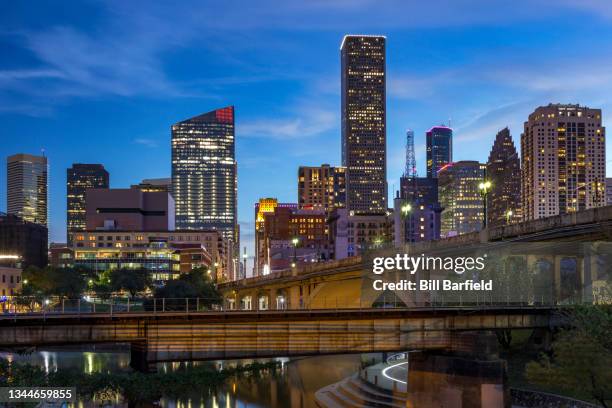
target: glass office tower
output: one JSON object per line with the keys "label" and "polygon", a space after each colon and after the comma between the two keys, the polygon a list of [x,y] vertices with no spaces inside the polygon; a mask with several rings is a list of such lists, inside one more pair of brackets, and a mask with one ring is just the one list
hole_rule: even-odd
{"label": "glass office tower", "polygon": [[7,212],[18,216],[26,221],[32,222],[47,226],[48,216],[48,173],[47,158],[44,156],[37,156],[26,154],[16,154],[8,157],[7,162]]}
{"label": "glass office tower", "polygon": [[452,162],[452,129],[445,126],[434,126],[426,132],[426,148],[427,170],[427,177],[436,179],[441,168]]}
{"label": "glass office tower", "polygon": [[234,106],[230,106],[199,115],[172,125],[172,191],[176,206],[176,228],[188,230],[218,230],[238,247],[237,204],[237,166],[235,158]]}

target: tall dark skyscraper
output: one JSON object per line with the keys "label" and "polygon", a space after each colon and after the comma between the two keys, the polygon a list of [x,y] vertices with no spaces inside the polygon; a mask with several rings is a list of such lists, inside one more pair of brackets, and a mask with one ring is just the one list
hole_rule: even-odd
{"label": "tall dark skyscraper", "polygon": [[86,227],[86,208],[85,193],[87,189],[96,188],[109,188],[109,174],[102,164],[85,164],[75,163],[72,167],[67,169],[67,238],[69,245],[72,243],[72,237],[75,232],[84,231]]}
{"label": "tall dark skyscraper", "polygon": [[452,129],[442,125],[440,126],[434,126],[426,132],[426,148],[427,170],[427,177],[437,178],[439,170],[447,164],[452,162]]}
{"label": "tall dark skyscraper", "polygon": [[220,230],[224,237],[232,240],[238,249],[237,202],[237,166],[235,158],[235,140],[234,107],[230,106],[205,113],[172,125],[172,189],[176,206],[176,229],[196,230]]}
{"label": "tall dark skyscraper", "polygon": [[487,164],[486,171],[486,179],[490,181],[492,185],[491,190],[487,195],[487,225],[493,227],[521,221],[521,183],[520,160],[509,130],[507,127],[497,133]]}
{"label": "tall dark skyscraper", "polygon": [[348,211],[353,214],[361,214],[384,213],[387,209],[386,154],[386,65],[385,48],[386,38],[381,36],[346,35],[341,43],[341,78],[342,156],[342,162],[346,169],[346,198]]}
{"label": "tall dark skyscraper", "polygon": [[37,156],[26,154],[16,154],[8,157],[7,162],[7,213],[16,215],[26,221],[40,224],[47,227],[48,215],[48,173],[47,158],[43,156]]}

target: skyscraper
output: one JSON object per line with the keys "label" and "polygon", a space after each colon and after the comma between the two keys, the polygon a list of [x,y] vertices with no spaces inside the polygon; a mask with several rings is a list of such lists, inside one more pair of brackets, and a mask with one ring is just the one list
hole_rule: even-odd
{"label": "skyscraper", "polygon": [[227,106],[177,123],[172,126],[172,191],[176,205],[176,229],[197,230],[213,229],[220,231],[226,239],[232,239],[236,251],[239,247],[239,237],[237,221],[237,164],[235,158],[235,141],[234,106]]}
{"label": "skyscraper", "polygon": [[26,221],[38,223],[47,227],[48,213],[48,175],[47,158],[43,156],[37,156],[26,154],[16,154],[8,157],[7,162],[7,212],[18,216]]}
{"label": "skyscraper", "polygon": [[84,231],[86,227],[86,208],[85,193],[87,189],[96,188],[109,188],[109,174],[102,164],[86,164],[74,163],[72,167],[67,169],[67,236],[68,244],[71,245],[74,233],[80,231]]}
{"label": "skyscraper", "polygon": [[523,162],[521,174],[523,219],[530,220],[583,210],[605,205],[605,129],[602,125],[602,110],[568,104],[550,104],[535,109],[524,125],[524,132],[521,136],[521,154]]}
{"label": "skyscraper", "polygon": [[438,177],[439,170],[447,164],[452,162],[452,136],[453,132],[451,128],[441,125],[439,126],[434,126],[426,132],[426,148],[427,170],[427,177],[432,178]]}
{"label": "skyscraper", "polygon": [[448,237],[478,231],[483,227],[484,213],[483,198],[478,186],[483,180],[485,165],[475,161],[461,161],[453,163],[449,163],[441,169],[438,174],[439,196],[440,204],[443,209],[441,215],[441,237]]}
{"label": "skyscraper", "polygon": [[487,226],[492,227],[521,221],[521,207],[520,160],[509,130],[507,127],[497,133],[495,140],[488,159],[486,173],[486,179],[491,182],[491,189],[487,195]]}
{"label": "skyscraper", "polygon": [[385,49],[386,37],[380,36],[346,35],[341,43],[341,75],[342,163],[346,168],[347,198],[347,207],[350,214],[384,213],[387,209],[386,156],[386,74]]}
{"label": "skyscraper", "polygon": [[308,166],[300,166],[298,172],[298,204],[300,209],[310,209],[323,210],[328,213],[335,208],[341,208],[345,207],[346,186],[345,177],[346,169],[343,167],[333,167],[328,164],[314,167]]}

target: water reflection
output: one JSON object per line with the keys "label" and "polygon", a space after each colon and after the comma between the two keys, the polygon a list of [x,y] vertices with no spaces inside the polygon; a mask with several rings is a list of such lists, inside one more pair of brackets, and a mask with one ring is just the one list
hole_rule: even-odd
{"label": "water reflection", "polygon": [[[468,358],[431,354],[411,353],[409,370],[407,364],[391,373],[390,377],[403,377],[409,384],[408,395],[404,389],[384,384],[382,371],[388,362],[387,357],[381,354],[365,354],[322,356],[294,359],[281,359],[280,369],[241,374],[233,376],[219,386],[194,389],[178,396],[165,395],[155,406],[174,408],[212,407],[217,408],[318,408],[315,395],[320,390],[338,384],[334,389],[339,390],[338,398],[343,398],[342,387],[352,388],[354,392],[364,392],[364,397],[373,395],[372,390],[380,392],[382,388],[389,388],[403,406],[414,407],[504,407],[504,385],[505,367],[503,362],[492,357],[478,361]],[[113,373],[129,371],[129,345],[107,345],[78,349],[50,349],[25,355],[3,354],[4,358],[34,364],[49,372],[65,369],[77,369],[86,374],[106,372]],[[177,372],[191,367],[204,365],[219,369],[249,364],[255,361],[266,362],[270,359],[207,362],[176,362],[158,363],[157,368],[158,372],[166,373]],[[85,408],[105,406],[98,402],[81,401],[75,406]],[[126,407],[118,399],[106,406]]]}

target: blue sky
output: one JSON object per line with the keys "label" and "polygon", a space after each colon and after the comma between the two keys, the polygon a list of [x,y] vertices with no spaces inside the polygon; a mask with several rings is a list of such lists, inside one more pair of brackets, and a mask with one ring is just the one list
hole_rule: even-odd
{"label": "blue sky", "polygon": [[[52,241],[65,240],[65,170],[74,162],[103,163],[111,175],[111,187],[126,187],[144,178],[167,177],[170,173],[170,124],[231,103],[236,107],[239,190],[239,215],[244,241],[250,248],[253,234],[253,205],[259,197],[277,196],[281,201],[295,201],[297,166],[340,163],[340,83],[339,46],[344,33],[387,35],[388,176],[390,191],[396,186],[403,167],[405,128],[415,129],[419,173],[424,174],[424,132],[432,125],[451,122],[455,130],[454,159],[486,159],[496,131],[508,125],[518,146],[523,121],[535,107],[551,102],[576,103],[604,109],[604,125],[612,110],[612,2],[605,0],[528,0],[500,1],[472,0],[386,1],[382,0],[230,1],[217,2],[197,1],[170,2],[108,1],[53,2],[3,2],[0,6],[0,151],[2,158],[17,152],[38,153],[44,148],[50,162],[50,217]],[[6,210],[6,165],[0,168],[0,209]]]}

